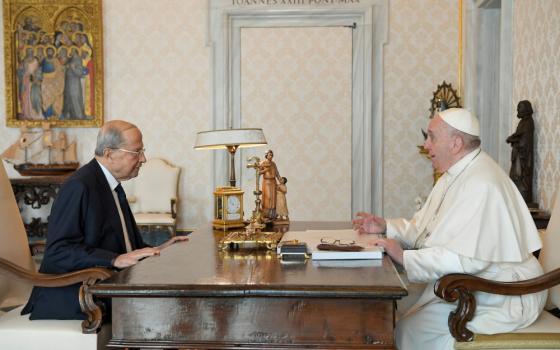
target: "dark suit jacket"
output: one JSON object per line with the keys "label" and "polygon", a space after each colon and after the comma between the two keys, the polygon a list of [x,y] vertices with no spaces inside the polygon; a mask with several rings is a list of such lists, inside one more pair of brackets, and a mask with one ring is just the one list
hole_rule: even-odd
{"label": "dark suit jacket", "polygon": [[[49,219],[46,249],[40,269],[41,273],[64,273],[91,267],[112,267],[112,260],[126,251],[121,222],[112,192],[100,166],[94,159],[74,173],[62,186],[54,202]],[[27,304],[21,314],[31,313],[30,319],[86,319],[79,306],[78,296],[80,284],[67,287],[55,288],[35,287]],[[128,234],[133,249],[146,247],[134,222],[134,232]]]}

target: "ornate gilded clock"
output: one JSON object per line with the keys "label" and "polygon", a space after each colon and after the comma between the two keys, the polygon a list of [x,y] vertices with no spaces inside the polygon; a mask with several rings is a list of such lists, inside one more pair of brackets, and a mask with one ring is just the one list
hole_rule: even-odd
{"label": "ornate gilded clock", "polygon": [[225,186],[223,187],[218,187],[214,192],[214,214],[213,227],[215,228],[226,229],[245,226],[243,219],[243,191],[235,187]]}

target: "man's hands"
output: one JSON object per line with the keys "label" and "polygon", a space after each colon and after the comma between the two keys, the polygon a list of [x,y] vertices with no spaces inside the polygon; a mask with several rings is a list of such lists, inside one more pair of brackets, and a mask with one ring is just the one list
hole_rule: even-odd
{"label": "man's hands", "polygon": [[157,247],[157,249],[162,250],[173,244],[177,242],[186,241],[188,241],[188,237],[186,236],[175,236],[165,242],[161,245]]}
{"label": "man's hands", "polygon": [[362,212],[358,212],[356,219],[352,220],[353,229],[357,231],[361,234],[367,233],[371,233],[380,234],[385,232],[387,227],[385,219],[368,213]]}
{"label": "man's hands", "polygon": [[147,248],[138,249],[124,254],[122,254],[116,257],[112,265],[117,268],[124,268],[132,266],[138,263],[142,259],[150,256],[159,255],[161,250],[158,248],[147,247]]}
{"label": "man's hands", "polygon": [[154,248],[150,247],[139,249],[117,256],[113,262],[113,266],[117,268],[124,268],[132,266],[136,264],[144,258],[157,255],[160,255],[160,251],[173,244],[177,242],[189,240],[187,236],[175,236],[161,245]]}

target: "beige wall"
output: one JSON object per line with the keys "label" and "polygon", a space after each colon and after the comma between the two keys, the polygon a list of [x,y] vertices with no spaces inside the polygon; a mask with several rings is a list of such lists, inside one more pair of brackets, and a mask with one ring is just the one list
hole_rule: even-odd
{"label": "beige wall", "polygon": [[[124,119],[134,122],[143,131],[147,157],[162,157],[181,167],[179,214],[179,227],[190,228],[209,219],[211,215],[212,186],[208,180],[211,176],[211,152],[193,151],[194,136],[197,131],[210,129],[210,49],[206,45],[206,7],[204,1],[196,0],[125,0],[103,0],[105,92],[105,120]],[[78,138],[79,161],[83,164],[92,158],[97,129],[73,129],[68,132],[70,138]],[[17,139],[19,130],[5,127],[5,95],[3,87],[0,96],[0,151]],[[0,57],[0,86],[4,86],[3,53]]]}
{"label": "beige wall", "polygon": [[426,129],[429,118],[430,101],[437,86],[444,80],[457,87],[458,57],[458,1],[419,0],[399,0],[390,2],[389,20],[390,26],[389,39],[385,49],[385,65],[384,154],[385,158],[384,179],[384,213],[386,217],[411,216],[414,211],[414,197],[426,197],[431,188],[432,180],[431,162],[419,155],[417,146],[424,142],[421,129]]}
{"label": "beige wall", "polygon": [[[247,150],[263,159],[267,149],[272,149],[280,174],[288,179],[288,192],[287,197],[291,220],[343,221],[351,218],[351,162],[352,54],[352,29],[347,27],[317,27],[289,28],[254,28],[242,29],[241,40],[241,51],[242,91],[241,106],[242,124],[246,127],[257,126],[263,128],[268,144],[265,148]],[[250,194],[255,186],[255,173],[251,170],[244,177],[243,188],[246,194]],[[245,195],[246,208],[254,208],[254,196]]]}
{"label": "beige wall", "polygon": [[[206,45],[206,2],[199,0],[105,0],[104,7],[105,120],[121,118],[132,120],[143,130],[149,157],[160,156],[183,168],[180,187],[179,228],[193,228],[209,220],[212,214],[211,151],[195,152],[192,148],[196,131],[211,129],[210,107],[211,51]],[[431,164],[419,155],[416,146],[424,142],[420,130],[426,127],[432,93],[443,79],[457,85],[457,29],[458,5],[457,1],[425,0],[390,0],[389,5],[389,35],[384,57],[385,72],[384,111],[384,214],[389,217],[413,214],[415,196],[426,196],[431,187]],[[551,60],[558,45],[558,24],[550,13],[558,7],[554,0],[538,2],[537,7],[516,1],[515,99],[529,91],[533,94],[526,97],[534,101],[539,144],[538,167],[547,166],[547,171],[540,170],[537,182],[539,196],[558,181],[560,164],[554,150],[558,148],[558,67]],[[91,129],[71,129],[68,134],[79,139],[79,157],[82,164],[91,158],[97,130]],[[5,118],[0,118],[0,149],[4,149],[18,137],[18,130],[5,127]],[[280,143],[275,149],[276,155],[289,154],[293,151]],[[298,134],[298,126],[287,126],[283,132]],[[0,97],[0,114],[5,112],[3,88]],[[282,172],[287,172],[289,162],[279,163]],[[545,25],[555,28],[555,32],[539,29]],[[554,70],[542,70],[543,61]],[[4,72],[0,76],[0,86],[4,86]],[[3,70],[3,55],[0,55],[0,66]],[[529,40],[536,35],[544,40]],[[295,174],[289,182],[298,181]],[[549,202],[539,199],[546,207]],[[518,50],[527,45],[529,50]],[[546,21],[535,20],[544,17]],[[537,55],[534,51],[546,53]]]}
{"label": "beige wall", "polygon": [[[514,9],[514,46],[513,101],[527,100],[531,101],[533,108],[536,133],[535,142],[535,170],[534,181],[536,185],[534,195],[541,208],[550,210],[553,205],[552,201],[560,180],[560,62],[558,54],[560,50],[560,1],[554,0],[541,0],[537,1],[516,1]],[[518,120],[514,115],[512,121],[512,131],[516,127]]]}

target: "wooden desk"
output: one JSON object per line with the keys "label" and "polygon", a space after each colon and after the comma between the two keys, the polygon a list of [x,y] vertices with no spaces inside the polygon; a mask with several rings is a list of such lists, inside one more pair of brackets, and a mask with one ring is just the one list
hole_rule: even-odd
{"label": "wooden desk", "polygon": [[[112,347],[131,347],[239,349],[295,349],[310,348],[333,349],[394,349],[395,301],[408,294],[390,259],[386,256],[381,260],[364,261],[365,267],[322,266],[311,260],[298,264],[283,264],[272,251],[234,252],[217,251],[216,244],[223,234],[208,227],[192,233],[189,242],[176,244],[163,251],[161,256],[147,259],[107,280],[88,288],[85,295],[112,298],[112,338],[108,345]],[[349,228],[350,223],[291,223],[291,230]]]}

